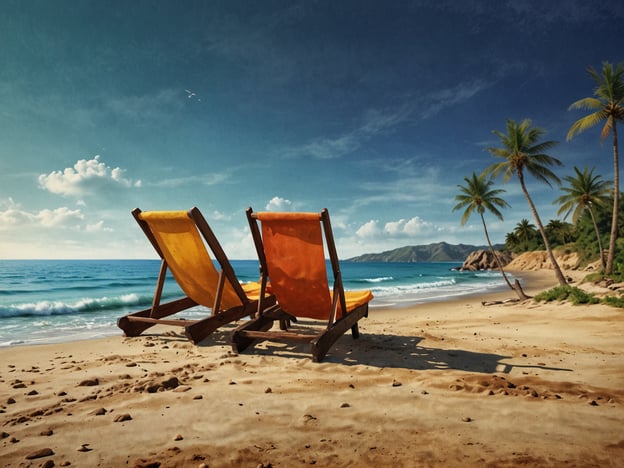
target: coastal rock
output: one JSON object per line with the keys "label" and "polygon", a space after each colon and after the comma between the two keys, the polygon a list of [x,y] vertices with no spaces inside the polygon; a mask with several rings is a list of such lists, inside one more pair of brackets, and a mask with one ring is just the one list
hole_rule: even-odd
{"label": "coastal rock", "polygon": [[[552,264],[546,251],[534,251],[530,252],[526,252],[514,258],[507,267],[511,270],[536,271],[544,269],[553,269]],[[571,252],[560,250],[556,250],[552,253],[560,267],[565,270],[578,270],[579,260],[577,252]]]}
{"label": "coastal rock", "polygon": [[[460,271],[476,271],[483,270],[498,269],[499,267],[493,254],[490,250],[478,250],[471,253],[460,268]],[[503,267],[504,266],[511,262],[512,258],[511,254],[507,252],[496,251],[496,253]]]}

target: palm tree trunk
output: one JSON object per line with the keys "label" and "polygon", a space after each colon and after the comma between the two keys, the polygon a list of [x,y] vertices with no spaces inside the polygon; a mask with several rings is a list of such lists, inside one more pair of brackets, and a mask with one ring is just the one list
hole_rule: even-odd
{"label": "palm tree trunk", "polygon": [[606,270],[606,266],[603,248],[601,239],[599,231],[595,217],[593,211],[591,207],[587,207],[590,214],[594,227],[597,238],[598,247],[599,249],[600,257],[602,268],[605,272]]}
{"label": "palm tree trunk", "polygon": [[493,255],[503,277],[505,281],[509,288],[515,291],[521,300],[525,300],[530,298],[524,292],[518,280],[515,280],[515,285],[512,285],[506,275],[501,262],[498,256],[491,243],[484,218],[482,213],[480,213],[481,218],[484,229],[486,239],[489,247]]}
{"label": "palm tree trunk", "polygon": [[524,181],[523,173],[520,169],[517,173],[523,193],[528,202],[537,224],[550,260],[556,275],[557,279],[562,286],[567,285],[567,282],[554,256],[543,225],[537,211],[527,190]]}
{"label": "palm tree trunk", "polygon": [[618,150],[618,143],[616,121],[612,117],[613,145],[614,171],[614,193],[613,208],[612,221],[609,245],[609,249],[607,257],[607,262],[605,270],[606,274],[613,274],[613,266],[615,254],[615,247],[618,230],[619,193],[619,173]]}

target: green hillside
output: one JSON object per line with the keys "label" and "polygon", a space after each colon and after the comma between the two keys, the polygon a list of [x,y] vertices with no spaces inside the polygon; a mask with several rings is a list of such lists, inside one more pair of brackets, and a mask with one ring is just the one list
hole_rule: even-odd
{"label": "green hillside", "polygon": [[[362,255],[348,259],[345,261],[360,262],[452,262],[454,261],[463,262],[472,251],[488,248],[485,246],[477,246],[461,244],[457,245],[453,245],[443,242],[425,245],[407,246],[379,253],[371,253]],[[494,248],[500,249],[502,246],[498,245]]]}

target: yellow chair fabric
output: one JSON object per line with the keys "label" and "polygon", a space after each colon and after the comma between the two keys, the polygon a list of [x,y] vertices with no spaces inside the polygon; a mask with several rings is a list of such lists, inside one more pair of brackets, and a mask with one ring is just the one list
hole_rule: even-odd
{"label": "yellow chair fabric", "polygon": [[[140,213],[140,219],[148,224],[161,250],[166,263],[175,279],[182,289],[193,301],[210,308],[214,307],[215,295],[217,288],[219,275],[198,231],[195,224],[186,211],[154,211]],[[241,305],[241,301],[226,278],[220,305],[221,310]],[[253,286],[248,286],[251,292]]]}

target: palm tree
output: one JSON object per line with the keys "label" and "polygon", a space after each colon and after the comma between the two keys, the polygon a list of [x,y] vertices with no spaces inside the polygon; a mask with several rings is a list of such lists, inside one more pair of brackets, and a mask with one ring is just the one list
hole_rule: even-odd
{"label": "palm tree", "polygon": [[516,247],[519,245],[520,241],[514,232],[511,232],[506,234],[505,241],[505,245],[506,249],[510,250],[515,251]]}
{"label": "palm tree", "polygon": [[601,133],[601,142],[612,132],[613,138],[613,157],[614,169],[613,192],[613,205],[611,229],[605,272],[610,275],[613,271],[613,266],[618,228],[619,196],[619,183],[618,140],[616,123],[624,121],[624,64],[620,63],[615,69],[611,63],[604,61],[601,75],[594,68],[589,67],[588,72],[595,82],[594,97],[586,97],[571,104],[569,109],[586,109],[594,112],[576,121],[570,129],[567,135],[569,141],[574,135],[605,121]]}
{"label": "palm tree", "polygon": [[472,213],[476,211],[480,216],[488,245],[505,281],[511,290],[515,290],[519,297],[523,300],[528,298],[522,289],[518,279],[514,287],[510,282],[505,273],[501,262],[491,243],[484,217],[486,210],[495,215],[498,219],[503,220],[503,217],[499,209],[509,206],[506,201],[497,196],[505,191],[498,189],[491,189],[493,182],[491,178],[487,177],[484,172],[478,177],[474,171],[471,177],[464,177],[467,186],[457,185],[461,193],[455,197],[457,204],[453,209],[453,211],[466,208],[461,219],[461,226],[465,225]]}
{"label": "palm tree", "polygon": [[525,181],[525,170],[537,179],[550,185],[550,181],[561,183],[559,179],[547,166],[562,165],[561,161],[544,153],[558,143],[551,141],[539,142],[539,138],[543,135],[544,130],[537,127],[531,127],[531,119],[526,119],[519,123],[507,118],[507,133],[494,130],[493,133],[499,137],[503,146],[499,148],[491,147],[487,150],[495,157],[503,158],[504,161],[493,164],[487,168],[486,172],[495,175],[503,174],[503,181],[508,181],[513,175],[517,176],[523,193],[533,214],[557,278],[561,285],[566,285],[567,282],[554,256],[543,225],[533,202],[526,188]]}
{"label": "palm tree", "polygon": [[516,238],[520,242],[524,242],[527,247],[537,234],[536,227],[530,221],[526,219],[522,219],[516,226],[513,232]]}
{"label": "palm tree", "polygon": [[565,194],[557,198],[553,203],[562,205],[558,211],[558,215],[565,213],[564,220],[572,213],[572,222],[576,226],[584,210],[589,212],[594,228],[597,240],[603,270],[606,270],[606,264],[604,256],[602,243],[594,211],[595,206],[601,207],[605,205],[610,191],[610,181],[602,181],[600,175],[593,175],[595,167],[589,170],[586,166],[582,173],[575,165],[574,169],[576,176],[567,176],[563,179],[570,184],[561,188]]}
{"label": "palm tree", "polygon": [[574,240],[573,225],[563,221],[557,219],[555,220],[550,220],[545,228],[549,239],[556,241],[559,245],[563,245]]}

